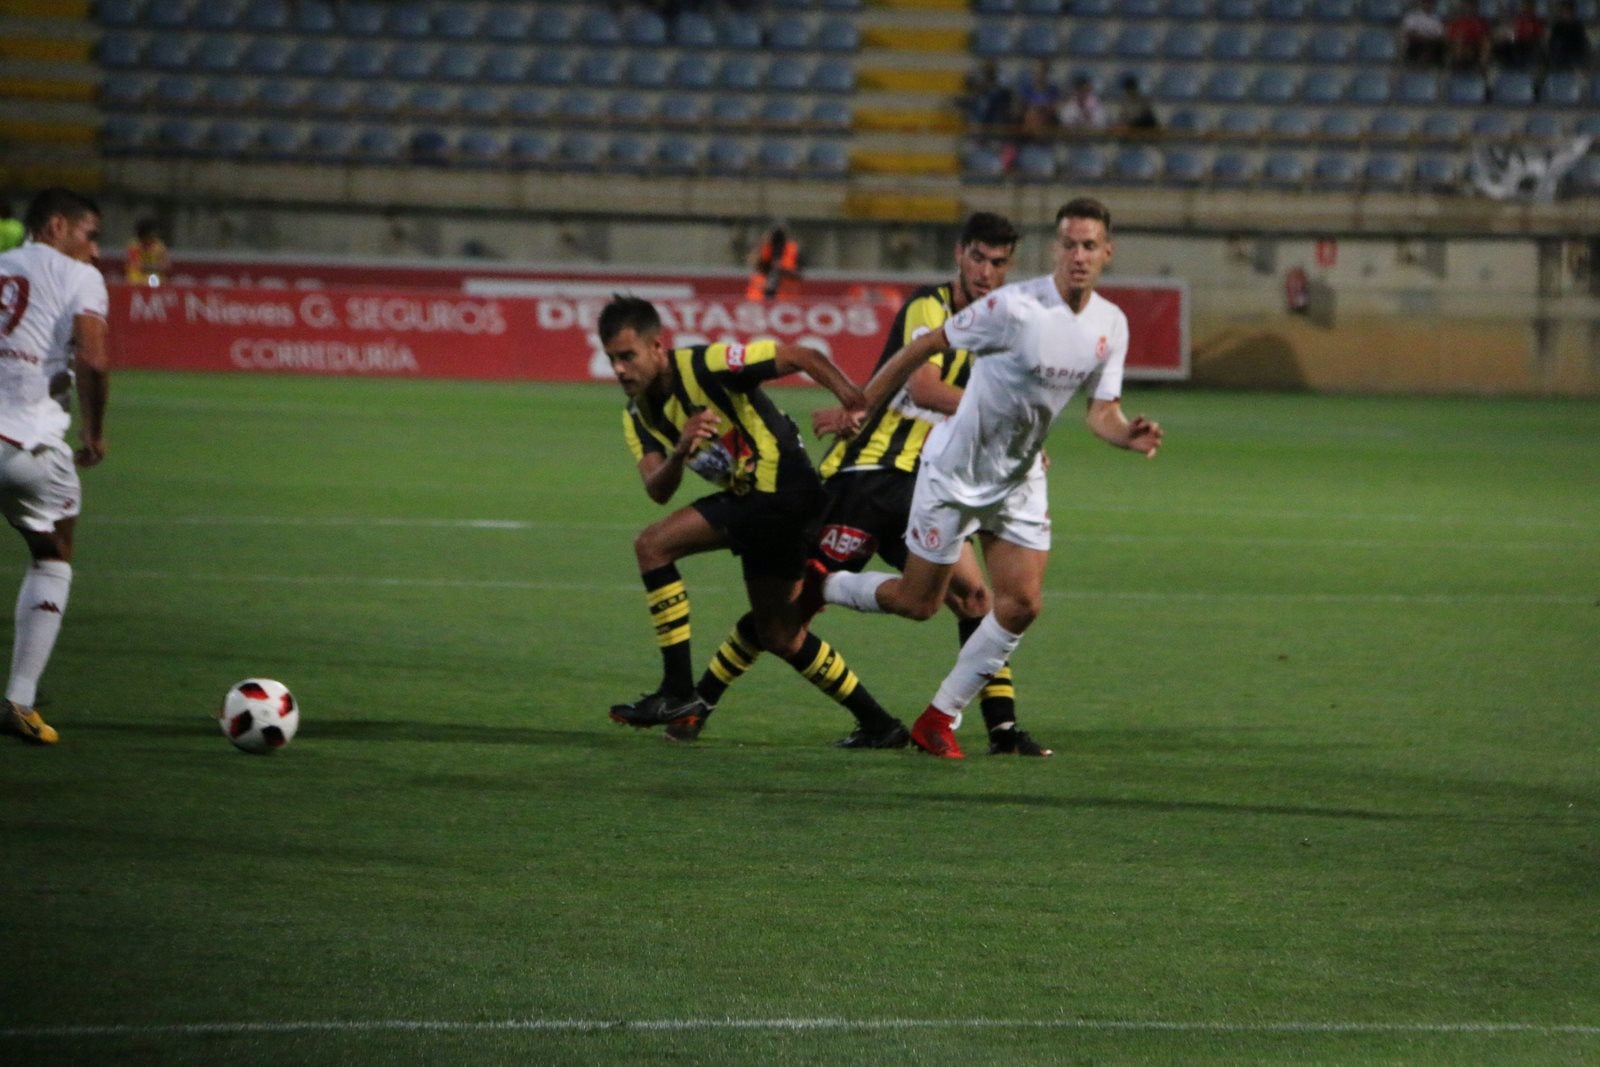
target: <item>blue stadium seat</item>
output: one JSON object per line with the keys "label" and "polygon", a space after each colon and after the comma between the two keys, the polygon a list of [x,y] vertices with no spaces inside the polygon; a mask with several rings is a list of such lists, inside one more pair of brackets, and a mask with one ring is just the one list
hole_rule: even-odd
{"label": "blue stadium seat", "polygon": [[519,83],[523,81],[527,73],[527,63],[520,52],[508,47],[497,47],[489,50],[485,55],[479,75],[482,80],[489,83],[506,85]]}
{"label": "blue stadium seat", "polygon": [[828,58],[820,61],[813,70],[809,82],[809,87],[812,91],[828,93],[851,93],[855,87],[855,74],[853,65],[847,60],[836,58]]}
{"label": "blue stadium seat", "polygon": [[706,112],[705,98],[704,94],[674,93],[662,98],[658,111],[659,120],[670,125],[694,125],[704,120]]}
{"label": "blue stadium seat", "polygon": [[251,86],[244,79],[233,77],[217,77],[209,80],[202,93],[205,104],[212,109],[236,113],[250,106],[253,102],[253,92]]}
{"label": "blue stadium seat", "polygon": [[1203,86],[1201,69],[1193,67],[1166,67],[1156,83],[1155,94],[1159,100],[1171,102],[1190,102],[1200,99]]}
{"label": "blue stadium seat", "polygon": [[577,35],[571,12],[566,8],[558,6],[538,5],[533,13],[529,30],[533,42],[542,45],[561,45],[571,43]]}
{"label": "blue stadium seat", "polygon": [[1117,13],[1124,19],[1156,19],[1163,16],[1165,6],[1163,0],[1123,0]]}
{"label": "blue stadium seat", "polygon": [[1275,21],[1299,21],[1304,19],[1307,15],[1305,0],[1264,0],[1261,13],[1264,18]]}
{"label": "blue stadium seat", "polygon": [[449,163],[452,152],[450,138],[443,130],[424,128],[411,131],[407,147],[412,164],[443,166]]}
{"label": "blue stadium seat", "polygon": [[463,3],[446,3],[434,16],[434,33],[441,40],[458,40],[463,43],[476,37],[480,28],[480,17],[477,12]]}
{"label": "blue stadium seat", "polygon": [[103,27],[130,28],[139,24],[140,8],[139,0],[99,0],[93,6],[92,12],[95,20]]}
{"label": "blue stadium seat", "polygon": [[[386,81],[378,81],[362,86],[355,107],[363,113],[375,117],[397,115],[408,103],[408,94],[396,84]],[[338,114],[351,106],[351,95],[349,87],[343,83],[323,82],[313,86],[308,95],[308,101],[314,104],[317,110],[332,114]]]}
{"label": "blue stadium seat", "polygon": [[665,46],[669,39],[668,25],[663,17],[655,12],[646,10],[633,12],[623,24],[623,33],[625,41],[630,48],[655,48]]}
{"label": "blue stadium seat", "polygon": [[1254,52],[1254,41],[1252,33],[1246,28],[1237,26],[1224,26],[1218,29],[1211,42],[1210,54],[1213,59],[1220,62],[1240,62],[1252,59]]}
{"label": "blue stadium seat", "polygon": [[843,144],[835,140],[821,140],[813,143],[806,152],[805,169],[811,176],[829,178],[843,178],[848,174],[849,168],[848,154]]}
{"label": "blue stadium seat", "polygon": [[1311,173],[1311,181],[1314,186],[1327,189],[1347,189],[1354,188],[1358,182],[1359,168],[1355,157],[1347,153],[1334,151],[1319,154],[1313,162]]}
{"label": "blue stadium seat", "polygon": [[661,89],[667,86],[670,72],[667,54],[658,50],[635,52],[627,61],[624,78],[627,84],[639,89]]}
{"label": "blue stadium seat", "polygon": [[1305,159],[1298,153],[1282,151],[1269,152],[1262,162],[1261,179],[1265,185],[1282,188],[1297,188],[1306,182],[1307,170]]}
{"label": "blue stadium seat", "polygon": [[1300,99],[1307,104],[1326,105],[1336,103],[1345,96],[1345,75],[1340,69],[1320,68],[1310,70],[1300,88]]}
{"label": "blue stadium seat", "polygon": [[756,164],[759,171],[770,176],[789,177],[795,176],[800,171],[802,164],[802,155],[797,145],[790,139],[764,141],[759,145],[756,155]]}
{"label": "blue stadium seat", "polygon": [[241,20],[242,12],[240,4],[235,0],[209,0],[197,5],[191,14],[190,24],[208,33],[226,33],[237,28]]}
{"label": "blue stadium seat", "polygon": [[1386,70],[1374,69],[1357,70],[1346,87],[1347,99],[1350,103],[1369,106],[1388,103],[1391,97],[1391,88],[1389,75]]}
{"label": "blue stadium seat", "polygon": [[98,93],[99,101],[103,107],[114,108],[133,108],[144,102],[148,97],[151,85],[143,76],[131,73],[115,73],[108,76],[101,82]]}
{"label": "blue stadium seat", "polygon": [[1247,152],[1232,150],[1217,153],[1211,163],[1211,180],[1213,184],[1223,187],[1240,187],[1249,185],[1254,181],[1257,169],[1254,159]]}
{"label": "blue stadium seat", "polygon": [[1260,135],[1263,128],[1263,118],[1258,110],[1247,108],[1232,108],[1222,113],[1217,124],[1217,132],[1225,136],[1237,138],[1241,137],[1252,138]]}
{"label": "blue stadium seat", "polygon": [[157,125],[155,132],[155,142],[159,148],[168,153],[182,155],[194,154],[201,148],[206,129],[201,123],[189,118],[170,117],[162,119]]}
{"label": "blue stadium seat", "polygon": [[1013,31],[1009,25],[996,21],[979,21],[973,29],[969,44],[970,51],[977,56],[989,58],[997,58],[1009,56],[1013,50]]}
{"label": "blue stadium seat", "polygon": [[313,157],[325,161],[343,160],[350,155],[354,145],[355,137],[354,131],[344,123],[316,123],[310,129],[304,142],[304,151]]}
{"label": "blue stadium seat", "polygon": [[1108,168],[1108,163],[1103,151],[1096,144],[1073,144],[1067,151],[1062,170],[1063,175],[1073,180],[1088,181],[1097,181],[1104,177]]}
{"label": "blue stadium seat", "polygon": [[820,6],[825,10],[834,11],[857,12],[861,11],[865,5],[865,0],[820,0]]}
{"label": "blue stadium seat", "polygon": [[830,18],[824,20],[818,28],[814,44],[818,50],[830,52],[854,52],[860,47],[860,33],[853,21],[842,18]]}
{"label": "blue stadium seat", "polygon": [[1016,12],[1016,0],[973,0],[972,9],[976,15],[1010,15]]}
{"label": "blue stadium seat", "polygon": [[1167,14],[1169,18],[1183,20],[1202,20],[1207,19],[1211,16],[1210,4],[1211,0],[1169,0]]}
{"label": "blue stadium seat", "polygon": [[1397,25],[1403,14],[1406,6],[1406,0],[1362,0],[1360,16],[1364,21],[1392,27]]}
{"label": "blue stadium seat", "polygon": [[1495,79],[1492,89],[1493,102],[1498,105],[1513,107],[1529,107],[1536,103],[1536,92],[1534,79],[1529,73],[1522,71],[1507,71],[1499,74]]}
{"label": "blue stadium seat", "polygon": [[612,138],[606,149],[606,163],[609,168],[622,171],[635,173],[644,171],[653,159],[653,145],[637,134],[622,134]]}
{"label": "blue stadium seat", "polygon": [[435,72],[436,76],[447,81],[461,82],[476,81],[480,76],[480,70],[485,54],[477,47],[458,44],[453,44],[444,48],[439,54]]}
{"label": "blue stadium seat", "polygon": [[180,71],[189,69],[192,52],[191,40],[181,34],[159,34],[149,40],[143,59],[143,64],[156,69]]}
{"label": "blue stadium seat", "polygon": [[780,51],[800,52],[808,50],[811,45],[811,30],[806,18],[798,15],[783,15],[774,19],[768,28],[767,45],[771,50]]}
{"label": "blue stadium seat", "polygon": [[1351,51],[1350,38],[1340,29],[1332,27],[1320,27],[1312,31],[1306,42],[1305,59],[1315,63],[1344,63],[1349,59]]}
{"label": "blue stadium seat", "polygon": [[1584,90],[1582,77],[1574,72],[1561,71],[1548,73],[1540,90],[1540,102],[1550,106],[1563,107],[1575,107],[1583,104]]}
{"label": "blue stadium seat", "polygon": [[1564,136],[1564,125],[1560,116],[1547,112],[1533,112],[1527,116],[1523,128],[1526,137],[1543,140],[1552,140]]}
{"label": "blue stadium seat", "polygon": [[1579,195],[1593,196],[1600,193],[1600,156],[1590,154],[1578,160],[1568,173],[1564,181],[1565,187],[1572,193]]}
{"label": "blue stadium seat", "polygon": [[1013,173],[1022,180],[1035,181],[1048,181],[1055,178],[1057,169],[1054,152],[1051,145],[1031,142],[1022,144],[1017,152],[1013,165]]}
{"label": "blue stadium seat", "polygon": [[1417,183],[1422,188],[1436,190],[1452,190],[1459,185],[1461,174],[1461,163],[1455,156],[1436,153],[1424,155],[1417,159],[1415,167],[1415,175]]}
{"label": "blue stadium seat", "polygon": [[238,120],[224,119],[213,123],[206,134],[204,147],[207,154],[224,158],[234,159],[245,155],[250,149],[255,139],[255,129]]}
{"label": "blue stadium seat", "polygon": [[713,173],[722,174],[738,174],[748,170],[751,163],[751,154],[747,145],[737,139],[729,137],[714,137],[707,146],[705,158],[706,164]]}
{"label": "blue stadium seat", "polygon": [[270,159],[288,159],[299,155],[304,141],[304,131],[297,125],[285,122],[268,122],[261,126],[258,136],[258,145],[263,155]]}
{"label": "blue stadium seat", "polygon": [[540,167],[548,164],[553,156],[550,140],[546,134],[536,131],[520,131],[512,134],[508,142],[507,157],[512,164],[521,167]]}
{"label": "blue stadium seat", "polygon": [[296,0],[289,11],[293,28],[296,33],[304,35],[331,34],[338,29],[337,17],[329,0]]}
{"label": "blue stadium seat", "polygon": [[1390,110],[1382,110],[1371,114],[1367,131],[1369,136],[1375,140],[1386,141],[1395,141],[1409,139],[1415,135],[1415,123],[1408,113]]}
{"label": "blue stadium seat", "polygon": [[1285,67],[1269,67],[1261,70],[1251,89],[1251,98],[1257,102],[1272,105],[1285,105],[1296,98],[1297,88],[1296,76],[1293,68]]}
{"label": "blue stadium seat", "polygon": [[709,59],[703,54],[692,52],[681,55],[673,66],[669,78],[669,83],[675,88],[683,90],[702,91],[710,89],[715,82],[716,72]]}
{"label": "blue stadium seat", "polygon": [[1255,19],[1257,15],[1256,0],[1216,0],[1215,16],[1223,20],[1238,21],[1247,21]]}
{"label": "blue stadium seat", "polygon": [[554,108],[553,98],[546,93],[535,89],[522,89],[512,93],[507,100],[507,110],[514,120],[525,122],[539,122],[547,119],[553,114]]}
{"label": "blue stadium seat", "polygon": [[587,7],[578,24],[577,31],[577,39],[583,43],[592,46],[615,46],[623,43],[622,27],[616,16],[609,9],[602,7]]}
{"label": "blue stadium seat", "polygon": [[340,76],[358,78],[376,78],[385,75],[388,64],[388,52],[385,45],[371,41],[356,41],[344,48],[337,57],[337,70]]}
{"label": "blue stadium seat", "polygon": [[1482,75],[1457,73],[1450,75],[1445,84],[1444,99],[1446,103],[1456,106],[1463,106],[1481,104],[1487,99],[1487,89]]}
{"label": "blue stadium seat", "polygon": [[1184,136],[1202,136],[1211,131],[1212,124],[1208,111],[1196,108],[1180,108],[1170,113],[1166,125],[1166,130],[1169,136],[1177,137]]}
{"label": "blue stadium seat", "polygon": [[148,135],[148,129],[143,120],[135,116],[118,114],[108,117],[100,128],[100,140],[103,150],[112,155],[125,154],[138,151],[143,148]]}
{"label": "blue stadium seat", "polygon": [[420,40],[430,39],[433,29],[428,8],[423,3],[407,2],[387,5],[385,16],[384,29],[389,35],[405,39]]}
{"label": "blue stadium seat", "polygon": [[250,40],[240,58],[240,70],[244,73],[257,76],[270,76],[283,75],[289,68],[294,49],[291,41],[283,37],[259,36]]}
{"label": "blue stadium seat", "polygon": [[580,84],[603,88],[611,88],[621,84],[623,69],[623,54],[617,50],[598,50],[581,56],[574,71],[575,80]]}
{"label": "blue stadium seat", "polygon": [[1305,47],[1305,42],[1298,28],[1293,26],[1273,26],[1264,31],[1258,42],[1255,58],[1260,61],[1275,62],[1292,62],[1299,60]]}
{"label": "blue stadium seat", "polygon": [[532,13],[520,6],[497,4],[486,10],[480,28],[480,35],[499,44],[521,44],[532,37]]}
{"label": "blue stadium seat", "polygon": [[563,121],[572,124],[590,126],[596,125],[603,113],[601,98],[596,94],[587,90],[573,90],[562,95],[556,102],[556,115]]}
{"label": "blue stadium seat", "polygon": [[306,96],[306,92],[300,83],[285,79],[269,79],[259,85],[255,93],[256,107],[271,111],[291,111],[300,106]]}
{"label": "blue stadium seat", "polygon": [[688,49],[706,49],[718,47],[718,40],[716,26],[710,17],[700,11],[684,10],[677,14],[672,27],[672,40],[677,47]]}
{"label": "blue stadium seat", "polygon": [[397,164],[403,156],[403,144],[399,135],[393,127],[385,125],[361,128],[355,136],[351,151],[352,156],[361,162],[369,164]]}
{"label": "blue stadium seat", "polygon": [[188,0],[149,0],[143,18],[144,24],[160,29],[178,29],[187,25],[189,14]]}
{"label": "blue stadium seat", "polygon": [[1327,141],[1347,141],[1354,142],[1360,140],[1364,133],[1361,115],[1357,111],[1333,110],[1324,113],[1317,126],[1318,136]]}
{"label": "blue stadium seat", "polygon": [[851,107],[847,100],[835,97],[825,97],[816,100],[811,107],[808,118],[809,124],[819,129],[834,131],[847,131],[851,128],[852,116]]}
{"label": "blue stadium seat", "polygon": [[1139,146],[1127,146],[1117,151],[1111,166],[1111,174],[1118,181],[1134,183],[1149,183],[1158,177],[1161,165],[1159,157],[1153,150]]}
{"label": "blue stadium seat", "polygon": [[[739,56],[729,56],[718,71],[717,84],[719,89],[738,92],[753,92],[761,87],[763,74],[760,68],[748,58]],[[806,69],[803,60],[796,56],[774,57],[768,68],[767,77],[779,79],[791,92],[803,86]]]}
{"label": "blue stadium seat", "polygon": [[620,91],[611,96],[607,109],[608,116],[613,125],[630,126],[644,126],[649,124],[653,117],[653,108],[649,99],[643,94],[632,91]]}
{"label": "blue stadium seat", "polygon": [[461,134],[461,140],[456,148],[456,157],[466,166],[499,166],[506,158],[506,140],[492,130],[468,130]]}
{"label": "blue stadium seat", "polygon": [[407,107],[412,112],[428,118],[438,118],[454,110],[457,104],[454,93],[437,85],[424,84],[413,87],[407,96]]}
{"label": "blue stadium seat", "polygon": [[700,144],[695,138],[679,135],[666,135],[659,140],[656,155],[656,166],[667,173],[690,173],[698,170],[701,164],[701,151]]}
{"label": "blue stadium seat", "polygon": [[336,5],[335,10],[340,29],[348,36],[376,37],[385,31],[385,9],[381,4],[370,2],[347,2]]}
{"label": "blue stadium seat", "polygon": [[1409,70],[1401,73],[1396,82],[1394,94],[1397,102],[1413,106],[1428,105],[1438,102],[1439,97],[1438,77],[1433,73],[1428,71]]}
{"label": "blue stadium seat", "polygon": [[432,77],[436,54],[432,47],[410,42],[403,42],[396,45],[388,55],[387,72],[390,76],[406,80],[420,80]]}
{"label": "blue stadium seat", "polygon": [[1160,50],[1160,40],[1155,26],[1148,23],[1132,23],[1124,26],[1115,39],[1113,50],[1118,58],[1133,60],[1145,60],[1155,58]]}
{"label": "blue stadium seat", "polygon": [[989,181],[1001,179],[1005,173],[1005,166],[998,152],[990,146],[981,144],[972,144],[964,147],[962,154],[962,168],[966,179],[978,181]]}
{"label": "blue stadium seat", "polygon": [[1204,95],[1210,100],[1227,103],[1243,101],[1249,94],[1249,76],[1245,68],[1237,66],[1223,66],[1215,69],[1206,81]]}
{"label": "blue stadium seat", "polygon": [[1359,62],[1367,64],[1382,65],[1392,64],[1398,61],[1399,51],[1395,30],[1388,28],[1367,27],[1361,30],[1357,36],[1353,52],[1354,58]]}
{"label": "blue stadium seat", "polygon": [[530,80],[538,84],[549,86],[566,86],[573,82],[573,62],[572,53],[566,50],[556,49],[537,53],[527,73]]}
{"label": "blue stadium seat", "polygon": [[[1070,30],[1065,45],[1067,55],[1080,59],[1094,59],[1109,55],[1111,51],[1111,37],[1104,23],[1096,21],[1079,22]],[[1027,24],[1031,27],[1035,25],[1047,27],[1052,37],[1055,32],[1054,25],[1046,24]],[[1026,40],[1018,42],[1028,51]],[[1027,28],[1024,33],[1037,32]],[[1040,53],[1029,51],[1034,56]]]}
{"label": "blue stadium seat", "polygon": [[197,103],[200,97],[200,83],[193,78],[185,75],[167,75],[156,80],[152,95],[155,103],[165,109],[187,109]]}
{"label": "blue stadium seat", "polygon": [[1514,127],[1511,115],[1505,111],[1485,110],[1473,116],[1470,127],[1472,134],[1476,137],[1505,140],[1511,137]]}
{"label": "blue stadium seat", "polygon": [[1307,112],[1297,109],[1285,108],[1273,112],[1268,122],[1267,132],[1276,139],[1301,140],[1310,137],[1314,129],[1312,118]]}
{"label": "blue stadium seat", "polygon": [[459,99],[459,107],[463,114],[476,121],[489,121],[501,117],[504,110],[504,101],[499,92],[479,86],[472,86],[463,90]]}
{"label": "blue stadium seat", "polygon": [[130,33],[114,32],[102,36],[95,50],[96,57],[101,65],[110,69],[130,69],[138,67],[141,63],[144,47],[143,39]]}
{"label": "blue stadium seat", "polygon": [[804,120],[804,112],[800,100],[793,96],[770,96],[762,105],[756,118],[764,125],[772,127],[799,127]]}
{"label": "blue stadium seat", "polygon": [[755,114],[755,106],[752,98],[746,94],[727,94],[714,97],[709,108],[709,120],[715,125],[721,127],[735,127],[748,125],[753,122]]}
{"label": "blue stadium seat", "polygon": [[717,38],[722,48],[732,51],[751,53],[758,52],[763,46],[763,33],[760,23],[751,15],[736,12],[722,16],[717,22]]}
{"label": "blue stadium seat", "polygon": [[1462,137],[1464,130],[1463,121],[1457,113],[1448,111],[1435,111],[1424,115],[1418,133],[1423,139],[1454,141]]}
{"label": "blue stadium seat", "polygon": [[1362,179],[1365,185],[1371,188],[1390,191],[1402,189],[1406,183],[1406,168],[1404,158],[1391,152],[1369,156],[1362,169]]}
{"label": "blue stadium seat", "polygon": [[[1056,18],[1063,14],[1063,0],[1018,0],[1018,12],[1023,15]],[[1080,0],[1091,8],[1097,5],[1102,7],[1111,6],[1108,0]],[[1104,16],[1109,13],[1103,10],[1096,12],[1091,10],[1084,13]],[[1079,14],[1076,0],[1067,0],[1073,4],[1073,14]]]}
{"label": "blue stadium seat", "polygon": [[1207,55],[1208,43],[1205,33],[1195,24],[1177,23],[1169,26],[1162,41],[1161,48],[1162,57],[1169,60],[1184,61],[1199,61]]}
{"label": "blue stadium seat", "polygon": [[1311,16],[1319,21],[1336,22],[1347,22],[1353,20],[1357,14],[1357,7],[1356,0],[1313,0]]}
{"label": "blue stadium seat", "polygon": [[1164,154],[1162,174],[1163,181],[1169,184],[1182,185],[1198,185],[1204,180],[1206,173],[1206,158],[1198,149],[1180,148],[1168,148]]}
{"label": "blue stadium seat", "polygon": [[1056,26],[1053,22],[1033,21],[1023,23],[1018,32],[1013,45],[1015,51],[1026,57],[1053,59],[1060,53],[1062,48]]}
{"label": "blue stadium seat", "polygon": [[557,158],[562,166],[573,169],[590,170],[598,168],[603,156],[603,147],[597,137],[586,132],[577,132],[564,135],[557,148]]}

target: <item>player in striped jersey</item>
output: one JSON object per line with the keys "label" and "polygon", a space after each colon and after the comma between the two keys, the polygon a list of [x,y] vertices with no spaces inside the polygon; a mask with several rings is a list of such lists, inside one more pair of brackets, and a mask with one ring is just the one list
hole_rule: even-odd
{"label": "player in striped jersey", "polygon": [[[828,498],[813,554],[816,561],[829,570],[860,571],[875,554],[897,570],[905,569],[907,552],[904,537],[922,446],[933,426],[955,412],[971,372],[972,358],[965,349],[940,352],[930,359],[886,405],[872,413],[861,427],[836,441],[820,465]],[[912,339],[941,328],[947,319],[1005,284],[1019,234],[1007,219],[995,213],[979,212],[969,216],[955,247],[956,274],[952,282],[918,289],[901,308],[887,336],[878,367]],[[1048,756],[1052,753],[1017,726],[1011,667],[1006,663],[984,687],[979,697],[993,753]],[[969,541],[955,566],[946,603],[957,617],[959,642],[964,643],[991,609],[990,593]],[[898,747],[907,741],[903,726],[884,736],[864,723],[836,745],[846,748]],[[820,430],[836,428],[843,409],[832,409],[813,420]]]}
{"label": "player in striped jersey", "polygon": [[[623,430],[649,497],[663,505],[675,494],[687,467],[719,488],[645,528],[633,542],[664,667],[660,688],[633,703],[612,706],[611,718],[636,727],[666,725],[672,738],[692,741],[730,681],[764,650],[777,653],[817,687],[865,722],[894,723],[830,646],[808,630],[797,600],[808,551],[806,532],[821,503],[823,490],[793,423],[760,388],[764,381],[802,370],[831,391],[848,408],[861,409],[860,390],[825,355],[809,348],[760,339],[747,345],[719,343],[668,350],[662,341],[659,313],[647,300],[619,295],[601,311],[597,330],[613,371],[630,401],[623,415]],[[682,557],[725,547],[740,557],[751,609],[726,640],[697,688],[692,673],[689,595],[675,565]]]}

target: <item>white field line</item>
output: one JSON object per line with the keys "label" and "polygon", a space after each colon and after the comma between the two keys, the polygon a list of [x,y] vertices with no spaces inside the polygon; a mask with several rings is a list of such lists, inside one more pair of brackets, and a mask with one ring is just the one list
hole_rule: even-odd
{"label": "white field line", "polygon": [[[1531,593],[1435,594],[1379,593],[1309,593],[1303,594],[1045,589],[1046,599],[1167,603],[1180,602],[1217,602],[1395,604],[1591,605],[1599,599],[1596,595]],[[333,584],[386,588],[468,589],[568,593],[638,593],[638,583],[567,582],[539,580],[402,578],[350,575],[299,575],[237,574],[106,569],[83,569],[82,576],[140,581],[244,583],[310,586]],[[735,595],[741,589],[716,583],[695,583],[696,592]]]}
{"label": "white field line", "polygon": [[[566,530],[576,532],[609,531],[636,532],[644,523],[644,516],[638,522],[584,523],[551,520],[473,519],[448,519],[334,516],[312,517],[200,515],[167,517],[91,516],[86,522],[115,526],[364,528],[435,529],[514,531]],[[1454,547],[1465,551],[1508,550],[1563,551],[1593,547],[1585,538],[1574,541],[1485,541],[1481,539],[1455,538],[1415,540],[1366,537],[1337,538],[1305,537],[1200,536],[1171,534],[1089,534],[1057,530],[1057,542],[1103,544],[1235,545],[1239,546],[1361,548],[1417,547],[1433,552]],[[1560,528],[1591,529],[1584,524],[1562,524]]]}
{"label": "white field line", "polygon": [[1013,1030],[1144,1033],[1350,1035],[1520,1035],[1600,1037],[1600,1025],[1482,1021],[1432,1022],[1291,1021],[1264,1022],[1086,1019],[892,1019],[794,1018],[755,1019],[711,1018],[636,1020],[532,1019],[471,1021],[389,1019],[262,1022],[256,1021],[150,1024],[72,1025],[0,1028],[0,1039],[145,1038],[168,1036],[286,1035],[305,1033],[443,1032],[448,1033],[551,1032],[667,1032],[682,1031],[871,1032],[925,1030]]}

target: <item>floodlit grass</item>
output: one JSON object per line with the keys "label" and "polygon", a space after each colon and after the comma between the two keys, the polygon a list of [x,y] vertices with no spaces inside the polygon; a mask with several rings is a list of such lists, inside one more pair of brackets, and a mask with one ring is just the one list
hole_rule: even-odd
{"label": "floodlit grass", "polygon": [[[696,746],[611,725],[605,707],[653,686],[659,669],[632,560],[631,534],[656,515],[626,455],[615,389],[123,374],[115,383],[109,463],[88,474],[72,605],[46,686],[57,749],[1,744],[0,1060],[8,1062],[347,1063],[439,1062],[1392,1063],[1574,1062],[1600,1060],[1600,787],[1600,404],[1575,402],[1321,398],[1138,390],[1128,404],[1165,422],[1169,447],[1148,464],[1064,424],[1051,441],[1056,534],[1045,612],[1014,658],[1023,723],[1059,753],[1047,762],[986,757],[973,714],[964,763],[830,749],[849,718],[778,662],[762,661],[729,695]],[[954,624],[859,616],[834,607],[817,624],[882,701],[909,720],[954,657]],[[234,753],[209,717],[229,683],[253,674],[283,679],[303,701],[300,738],[270,758]],[[736,564],[724,553],[686,561],[700,665],[742,608]],[[779,400],[801,420],[823,394],[786,389]]]}

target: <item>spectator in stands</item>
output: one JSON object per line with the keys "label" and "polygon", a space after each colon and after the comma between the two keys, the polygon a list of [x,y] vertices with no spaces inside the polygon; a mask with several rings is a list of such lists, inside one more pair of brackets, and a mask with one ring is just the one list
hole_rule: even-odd
{"label": "spectator in stands", "polygon": [[1481,14],[1478,0],[1458,0],[1454,11],[1445,22],[1446,55],[1448,67],[1461,71],[1487,72],[1491,57],[1491,25]]}
{"label": "spectator in stands", "polygon": [[781,223],[770,228],[760,244],[751,254],[746,299],[753,301],[770,301],[780,297],[792,297],[798,293],[802,272],[799,244],[787,232]]}
{"label": "spectator in stands", "polygon": [[990,127],[1009,125],[1013,120],[1013,95],[1011,90],[1001,82],[996,62],[991,59],[969,72],[965,79],[960,105],[963,114],[969,126]]}
{"label": "spectator in stands", "polygon": [[1120,132],[1137,134],[1154,132],[1160,129],[1160,122],[1152,101],[1144,92],[1137,74],[1127,72],[1120,81],[1121,97],[1118,103],[1114,126]]}
{"label": "spectator in stands", "polygon": [[1493,50],[1496,61],[1507,68],[1518,69],[1536,68],[1542,65],[1547,29],[1544,19],[1539,16],[1536,0],[1522,0],[1515,11],[1508,10],[1495,26]]}
{"label": "spectator in stands", "polygon": [[1401,22],[1402,55],[1407,64],[1431,66],[1442,64],[1445,53],[1445,41],[1444,22],[1438,13],[1436,0],[1420,0],[1419,4],[1404,15]]}
{"label": "spectator in stands", "polygon": [[1591,60],[1591,45],[1587,30],[1582,20],[1577,16],[1574,3],[1569,0],[1560,0],[1553,6],[1546,39],[1546,58],[1549,69],[1563,71],[1587,67]]}
{"label": "spectator in stands", "polygon": [[135,237],[127,245],[125,251],[125,278],[131,285],[160,285],[170,270],[170,258],[167,246],[160,236],[159,224],[155,219],[147,217],[136,222]]}
{"label": "spectator in stands", "polygon": [[1079,131],[1102,130],[1109,124],[1103,103],[1095,92],[1092,78],[1086,74],[1079,74],[1073,77],[1071,93],[1058,109],[1057,118],[1059,124],[1063,129]]}
{"label": "spectator in stands", "polygon": [[1057,109],[1060,102],[1060,88],[1051,80],[1048,60],[1040,60],[1033,69],[1031,76],[1024,81],[1018,92],[1019,119],[1021,128],[1021,135],[1024,140],[1047,141],[1053,136],[1057,118]]}

